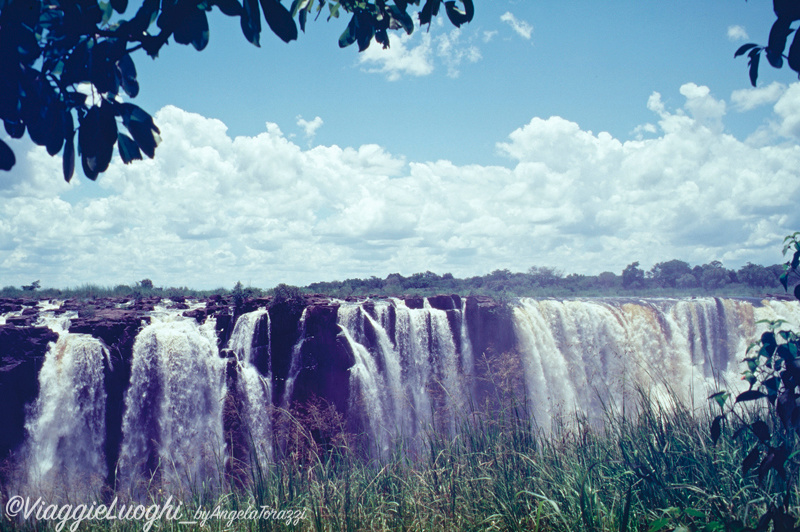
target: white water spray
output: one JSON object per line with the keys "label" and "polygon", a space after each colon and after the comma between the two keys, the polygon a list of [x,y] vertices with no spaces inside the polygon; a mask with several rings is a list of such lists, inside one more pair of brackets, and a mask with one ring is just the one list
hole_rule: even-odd
{"label": "white water spray", "polygon": [[257,369],[253,346],[256,329],[260,322],[266,321],[265,327],[269,330],[269,315],[266,309],[260,309],[240,316],[237,320],[228,345],[237,358],[239,375],[237,391],[244,410],[242,417],[248,431],[249,442],[253,445],[258,459],[262,464],[273,459],[271,414],[272,400],[271,367],[266,376],[262,376]]}
{"label": "white water spray", "polygon": [[27,489],[32,491],[31,495],[51,494],[58,500],[62,494],[69,497],[95,495],[105,481],[107,470],[104,451],[105,435],[106,394],[104,384],[104,361],[108,361],[108,351],[101,341],[88,335],[67,333],[61,330],[59,340],[51,345],[39,374],[39,394],[26,427],[28,433],[27,448]]}
{"label": "white water spray", "polygon": [[141,483],[156,477],[170,494],[185,489],[218,486],[224,467],[224,448],[222,418],[222,406],[225,395],[224,361],[219,358],[211,319],[202,328],[193,320],[173,314],[151,324],[140,332],[134,345],[130,385],[126,395],[122,445],[119,463],[120,484],[136,497],[144,492]]}

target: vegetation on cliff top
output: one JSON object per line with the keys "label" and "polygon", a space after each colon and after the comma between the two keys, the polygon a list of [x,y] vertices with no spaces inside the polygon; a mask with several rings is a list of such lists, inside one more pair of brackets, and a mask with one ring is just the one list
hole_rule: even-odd
{"label": "vegetation on cliff top", "polygon": [[637,261],[629,265],[619,274],[604,271],[598,275],[566,274],[554,268],[533,266],[526,272],[512,272],[506,269],[499,269],[482,276],[458,278],[448,273],[441,275],[429,271],[408,276],[394,273],[382,278],[375,277],[316,282],[301,288],[281,283],[268,290],[236,283],[232,289],[197,290],[186,287],[158,287],[148,278],[129,285],[122,284],[112,287],[86,285],[65,289],[41,288],[38,280],[22,287],[6,286],[0,290],[0,297],[71,298],[132,297],[182,297],[201,298],[216,295],[249,298],[264,296],[289,298],[304,294],[316,294],[332,297],[429,295],[454,293],[465,295],[484,295],[504,300],[516,297],[588,297],[643,296],[656,297],[701,295],[705,296],[758,297],[782,291],[781,278],[785,266],[778,264],[767,267],[749,263],[737,270],[726,268],[718,261],[692,267],[689,263],[679,260],[671,260],[655,264],[649,271],[643,270]]}

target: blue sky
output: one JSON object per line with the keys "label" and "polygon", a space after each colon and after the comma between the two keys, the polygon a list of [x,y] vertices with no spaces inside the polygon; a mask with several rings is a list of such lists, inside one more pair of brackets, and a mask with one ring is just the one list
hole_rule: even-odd
{"label": "blue sky", "polygon": [[171,43],[155,61],[143,55],[136,58],[142,93],[133,101],[155,115],[163,137],[154,159],[125,166],[118,161],[94,184],[80,176],[67,186],[59,175],[60,160],[24,143],[13,143],[20,161],[0,188],[0,285],[19,285],[40,278],[44,286],[132,283],[147,276],[158,285],[209,288],[241,282],[259,287],[430,270],[460,276],[484,274],[501,267],[521,272],[536,264],[579,273],[617,272],[635,260],[645,267],[677,257],[695,264],[721,259],[728,267],[779,262],[782,236],[798,229],[797,198],[800,187],[800,88],[791,72],[762,67],[758,90],[750,88],[744,59],[732,55],[742,42],[765,42],[774,17],[766,1],[548,2],[477,0],[475,20],[457,31],[444,18],[407,36],[393,35],[391,49],[339,49],[336,41],[347,20],[310,22],[298,41],[288,45],[266,32],[258,49],[242,38],[237,20],[213,15],[209,48],[202,52]]}

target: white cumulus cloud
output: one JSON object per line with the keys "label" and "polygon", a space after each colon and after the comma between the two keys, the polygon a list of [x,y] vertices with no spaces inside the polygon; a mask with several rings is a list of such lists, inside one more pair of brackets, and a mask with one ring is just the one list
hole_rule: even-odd
{"label": "white cumulus cloud", "polygon": [[515,15],[510,12],[505,12],[500,18],[500,20],[508,24],[514,32],[524,39],[529,40],[532,38],[533,30],[533,26],[526,21],[518,19]]}
{"label": "white cumulus cloud", "polygon": [[316,134],[317,130],[323,125],[323,121],[320,116],[316,116],[313,120],[309,121],[302,118],[299,114],[296,118],[298,126],[303,129],[306,138],[310,143]]}
{"label": "white cumulus cloud", "polygon": [[[736,139],[718,127],[725,117],[725,102],[714,97],[708,88],[690,82],[678,89],[685,102],[673,109],[655,92],[646,103],[654,114],[653,124],[641,128],[648,138],[628,140],[589,131],[562,117],[531,118],[497,144],[508,163],[500,166],[407,161],[376,145],[300,147],[271,122],[260,135],[231,137],[224,123],[168,106],[154,116],[164,138],[154,158],[124,166],[117,159],[95,184],[77,176],[68,186],[59,175],[59,162],[41,149],[15,145],[20,162],[0,189],[0,277],[17,287],[39,278],[44,286],[73,286],[88,282],[110,285],[150,278],[159,286],[230,287],[238,280],[262,287],[401,272],[405,274],[428,270],[462,276],[482,274],[501,268],[523,271],[532,265],[558,265],[567,272],[619,271],[635,260],[646,266],[676,257],[694,264],[720,259],[731,268],[749,261],[764,264],[779,262],[781,237],[799,228],[800,150],[795,141],[757,145]],[[775,104],[774,128],[786,136],[800,135],[800,84],[793,84]]]}
{"label": "white cumulus cloud", "polygon": [[728,27],[727,32],[728,39],[732,41],[737,41],[746,40],[750,38],[746,31],[744,27],[739,25],[733,25]]}
{"label": "white cumulus cloud", "polygon": [[765,87],[742,89],[733,91],[731,95],[731,102],[734,108],[739,111],[748,111],[764,105],[775,104],[786,91],[786,86],[777,82],[773,82]]}
{"label": "white cumulus cloud", "polygon": [[396,81],[405,76],[422,77],[433,73],[438,62],[446,67],[448,76],[454,78],[459,76],[462,63],[476,63],[482,58],[481,53],[475,42],[478,36],[472,35],[465,38],[461,29],[455,28],[448,32],[444,32],[444,24],[440,18],[432,23],[430,28],[419,28],[410,35],[404,34],[392,35],[390,48],[385,49],[374,43],[359,55],[359,63],[366,72],[383,74],[391,81]]}
{"label": "white cumulus cloud", "polygon": [[[431,74],[434,70],[432,44],[430,34],[426,32],[415,31],[412,35],[400,34],[391,36],[391,47],[384,49],[375,42],[359,55],[359,63],[369,72],[385,74],[390,81],[397,81],[404,75],[419,77]],[[422,37],[415,37],[421,33]]]}

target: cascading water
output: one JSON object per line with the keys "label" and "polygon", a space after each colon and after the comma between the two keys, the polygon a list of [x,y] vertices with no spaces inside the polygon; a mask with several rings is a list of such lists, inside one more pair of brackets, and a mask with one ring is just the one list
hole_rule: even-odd
{"label": "cascading water", "polygon": [[[50,327],[60,338],[50,347],[38,376],[40,393],[28,413],[20,487],[29,490],[60,487],[74,497],[110,478],[135,497],[146,495],[142,485],[152,481],[172,493],[201,484],[214,489],[222,484],[236,455],[225,443],[229,408],[233,404],[241,422],[234,428],[254,444],[258,459],[273,460],[272,402],[288,407],[302,373],[302,394],[316,393],[317,388],[347,392],[337,397],[350,426],[363,429],[378,455],[386,455],[401,438],[413,452],[431,428],[452,433],[469,405],[502,407],[506,396],[496,390],[512,381],[514,398],[524,402],[540,427],[547,429],[560,417],[576,411],[599,422],[608,408],[634,408],[637,385],[664,402],[676,397],[704,408],[711,387],[719,385],[733,391],[740,385],[741,362],[748,343],[760,334],[758,320],[785,319],[796,331],[800,325],[800,306],[796,302],[719,299],[650,299],[520,300],[511,306],[511,317],[475,310],[476,323],[467,323],[467,303],[432,308],[433,297],[413,306],[400,299],[325,302],[325,312],[303,312],[297,327],[287,324],[282,354],[272,353],[271,319],[264,308],[239,316],[226,347],[235,358],[220,358],[213,316],[201,325],[178,309],[160,305],[149,316],[152,323],[139,330],[127,359],[112,348],[113,368],[104,342],[87,335],[67,333],[74,313],[57,313],[57,305],[40,305],[37,325]],[[111,375],[125,375],[125,390],[124,411],[115,420],[122,433],[116,475],[107,469],[104,447],[116,440],[106,436],[106,407],[112,402],[103,382]],[[498,323],[509,328],[502,347],[489,349]],[[273,392],[273,368],[286,377],[285,386]],[[235,388],[226,389],[226,373],[235,375]]]}
{"label": "cascading water", "polygon": [[547,430],[554,417],[576,411],[596,420],[601,419],[608,407],[621,409],[631,403],[629,395],[639,387],[666,403],[672,397],[704,404],[709,390],[725,380],[729,385],[738,379],[738,364],[755,332],[752,305],[744,301],[701,298],[690,300],[547,300],[522,299],[513,311],[514,326],[523,363],[528,406],[540,426]]}
{"label": "cascading water", "polygon": [[239,375],[236,391],[243,410],[240,414],[247,428],[246,438],[255,451],[258,459],[262,462],[271,461],[273,456],[271,411],[272,397],[271,368],[268,368],[268,374],[262,376],[258,370],[253,344],[257,326],[270,328],[269,315],[264,308],[240,316],[237,320],[227,347],[236,355]]}
{"label": "cascading water", "polygon": [[364,416],[373,440],[382,454],[387,451],[398,435],[411,441],[435,424],[453,432],[458,414],[464,412],[467,402],[462,367],[472,364],[471,348],[466,355],[463,349],[470,344],[462,342],[460,353],[453,338],[463,333],[460,329],[454,334],[445,311],[432,308],[426,298],[422,309],[410,309],[401,299],[358,304],[342,303],[338,311],[338,323],[355,357],[355,365],[350,369],[351,407]]}
{"label": "cascading water", "polygon": [[39,374],[40,391],[26,427],[28,433],[26,462],[27,476],[26,488],[36,495],[50,494],[55,499],[77,496],[96,495],[98,487],[103,485],[107,473],[104,453],[106,397],[104,385],[104,364],[108,359],[108,351],[101,341],[88,335],[61,332],[58,341],[51,345]]}
{"label": "cascading water", "polygon": [[140,331],[134,343],[130,385],[126,393],[122,444],[119,462],[120,486],[136,496],[143,494],[141,483],[153,478],[172,493],[201,486],[210,487],[217,486],[224,470],[224,450],[222,408],[225,395],[225,364],[218,354],[213,320],[209,319],[201,328],[194,320],[167,313]]}
{"label": "cascading water", "polygon": [[302,369],[301,350],[306,337],[307,308],[304,308],[298,324],[298,339],[292,349],[290,364],[287,378],[286,379],[282,397],[280,404],[281,408],[288,408],[293,397],[295,383]]}

